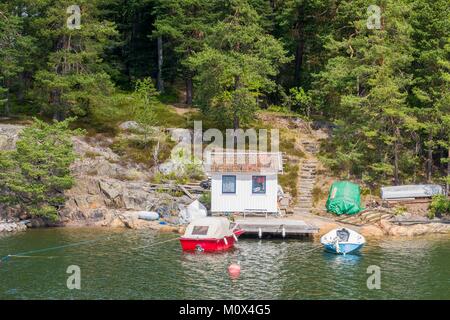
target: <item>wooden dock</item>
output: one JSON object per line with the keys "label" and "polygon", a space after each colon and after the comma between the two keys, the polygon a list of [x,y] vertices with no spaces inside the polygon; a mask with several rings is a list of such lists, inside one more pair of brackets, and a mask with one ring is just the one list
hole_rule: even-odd
{"label": "wooden dock", "polygon": [[236,220],[236,224],[237,223],[245,230],[245,234],[250,235],[255,235],[261,238],[265,236],[275,236],[279,237],[296,236],[304,236],[313,234],[318,232],[319,228],[311,224],[305,222],[301,220],[286,219],[266,218],[246,218]]}

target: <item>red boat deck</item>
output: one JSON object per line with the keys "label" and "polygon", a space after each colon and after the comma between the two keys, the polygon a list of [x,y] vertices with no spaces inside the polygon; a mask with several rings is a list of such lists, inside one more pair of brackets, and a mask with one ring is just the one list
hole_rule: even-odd
{"label": "red boat deck", "polygon": [[235,236],[236,238],[244,232],[243,230],[236,230],[233,235],[218,239],[214,238],[205,238],[201,239],[181,237],[180,242],[183,250],[186,251],[195,251],[193,250],[210,252],[215,251],[222,251],[227,250],[233,247],[236,241]]}

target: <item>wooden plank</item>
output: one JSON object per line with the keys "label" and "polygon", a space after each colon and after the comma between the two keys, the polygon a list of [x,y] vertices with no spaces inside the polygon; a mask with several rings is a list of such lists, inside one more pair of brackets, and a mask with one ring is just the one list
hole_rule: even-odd
{"label": "wooden plank", "polygon": [[193,200],[194,200],[198,199],[190,193],[183,185],[178,185],[178,189],[179,187],[187,196]]}
{"label": "wooden plank", "polygon": [[264,234],[280,234],[284,231],[286,235],[296,235],[317,233],[319,229],[312,225],[300,220],[276,219],[259,219],[252,218],[248,219],[240,219],[236,221],[245,232],[249,234],[258,234],[260,230]]}

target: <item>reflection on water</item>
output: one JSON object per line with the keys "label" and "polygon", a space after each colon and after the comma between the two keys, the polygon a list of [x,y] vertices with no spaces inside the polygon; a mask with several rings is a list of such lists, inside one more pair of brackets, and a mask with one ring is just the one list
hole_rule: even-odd
{"label": "reflection on water", "polygon": [[337,269],[349,266],[353,266],[361,262],[362,257],[360,252],[352,254],[343,255],[339,255],[323,251],[323,256],[324,262],[328,264],[332,267]]}
{"label": "reflection on water", "polygon": [[[431,298],[450,299],[450,239],[446,237],[369,241],[358,255],[336,255],[315,249],[318,243],[294,240],[267,240],[241,239],[235,249],[222,253],[183,253],[177,240],[171,240],[175,235],[159,235],[148,231],[81,229],[44,229],[0,238],[0,256],[15,253],[97,239],[99,240],[85,245],[32,254],[35,258],[13,258],[8,262],[0,265],[0,298],[17,299],[177,299],[374,299]],[[379,265],[382,273],[381,290],[367,290],[367,267],[371,265]],[[78,265],[81,269],[81,290],[68,290],[66,286],[67,275],[66,270],[69,265]],[[228,265],[239,261],[242,273],[238,279],[230,279],[227,270]]]}

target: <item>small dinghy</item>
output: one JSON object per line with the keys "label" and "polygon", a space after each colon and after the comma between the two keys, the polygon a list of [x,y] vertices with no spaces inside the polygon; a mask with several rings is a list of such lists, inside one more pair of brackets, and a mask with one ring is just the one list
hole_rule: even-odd
{"label": "small dinghy", "polygon": [[338,228],[332,230],[323,236],[321,238],[321,243],[323,244],[326,251],[338,254],[347,254],[356,252],[364,245],[365,241],[364,237],[358,233],[350,229],[344,228]]}
{"label": "small dinghy", "polygon": [[232,248],[237,239],[244,231],[237,225],[230,222],[227,218],[221,217],[206,217],[202,218],[196,219],[189,224],[184,235],[180,238],[181,246],[184,251],[223,251]]}

